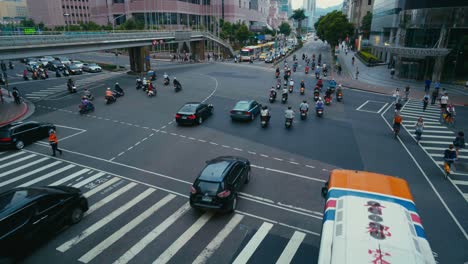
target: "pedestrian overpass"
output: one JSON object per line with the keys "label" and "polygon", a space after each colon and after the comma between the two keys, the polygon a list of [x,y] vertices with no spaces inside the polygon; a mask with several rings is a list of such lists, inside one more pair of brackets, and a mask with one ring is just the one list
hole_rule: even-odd
{"label": "pedestrian overpass", "polygon": [[0,36],[0,60],[8,60],[49,55],[57,55],[78,53],[121,48],[128,48],[129,52],[131,71],[140,72],[144,71],[144,65],[149,52],[148,47],[152,45],[155,41],[166,43],[178,43],[180,48],[185,44],[188,48],[187,52],[191,53],[195,60],[203,60],[205,52],[205,41],[207,40],[216,43],[224,54],[231,55],[234,53],[232,47],[226,42],[209,32],[203,31],[128,31],[124,32],[121,31],[117,32],[42,32],[42,34],[24,35]]}

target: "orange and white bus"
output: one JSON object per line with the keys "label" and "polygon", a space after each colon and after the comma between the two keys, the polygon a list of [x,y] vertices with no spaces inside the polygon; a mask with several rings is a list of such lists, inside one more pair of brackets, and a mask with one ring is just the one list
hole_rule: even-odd
{"label": "orange and white bus", "polygon": [[410,264],[417,263],[432,264],[436,263],[428,241],[407,182],[400,178],[369,172],[346,170],[333,170],[328,181],[322,191],[322,196],[326,198],[326,202],[324,215],[318,263],[322,264],[343,263],[377,263],[381,264],[400,263]]}

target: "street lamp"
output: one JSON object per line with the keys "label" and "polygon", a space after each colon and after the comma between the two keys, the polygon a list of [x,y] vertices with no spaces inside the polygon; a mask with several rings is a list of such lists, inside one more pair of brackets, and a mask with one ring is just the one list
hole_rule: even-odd
{"label": "street lamp", "polygon": [[[69,31],[69,24],[70,20],[69,19],[65,19],[65,22],[67,26],[67,31]],[[63,14],[64,17],[69,18],[70,14],[68,13]]]}
{"label": "street lamp", "polygon": [[112,32],[115,33],[115,21],[121,17],[125,16],[127,14],[123,14],[121,15],[116,17],[112,19]]}

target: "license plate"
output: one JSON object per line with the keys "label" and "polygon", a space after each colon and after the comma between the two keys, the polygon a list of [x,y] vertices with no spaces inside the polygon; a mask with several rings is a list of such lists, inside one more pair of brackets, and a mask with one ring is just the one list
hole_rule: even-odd
{"label": "license plate", "polygon": [[202,201],[207,202],[212,202],[212,198],[208,196],[203,196],[202,199]]}
{"label": "license plate", "polygon": [[187,117],[185,116],[183,116],[182,119],[187,119]]}
{"label": "license plate", "polygon": [[237,111],[237,114],[243,114],[243,112],[241,111]]}

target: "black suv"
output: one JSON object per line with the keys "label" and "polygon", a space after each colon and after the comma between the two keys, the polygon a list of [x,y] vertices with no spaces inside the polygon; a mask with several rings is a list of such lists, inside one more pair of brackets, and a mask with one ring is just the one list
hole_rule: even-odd
{"label": "black suv", "polygon": [[206,162],[207,164],[201,172],[191,187],[190,202],[191,207],[199,209],[212,209],[226,212],[231,212],[235,210],[237,205],[237,194],[241,187],[250,181],[251,172],[250,163],[247,159],[241,157],[229,156],[221,156]]}
{"label": "black suv", "polygon": [[47,138],[51,129],[55,130],[55,126],[50,123],[44,123],[29,121],[31,122],[19,122],[0,127],[0,147],[14,147],[18,150],[24,148],[25,144],[32,143],[43,138]]}
{"label": "black suv", "polygon": [[[45,187],[34,187],[16,188],[0,193],[0,251],[0,257],[8,256],[11,258],[19,257],[13,254],[22,252],[23,247],[30,244],[35,245],[42,238],[55,233],[61,229],[64,225],[77,223],[82,219],[83,215],[88,209],[88,202],[79,189],[67,186],[49,186]],[[5,261],[0,258],[0,262]]]}

